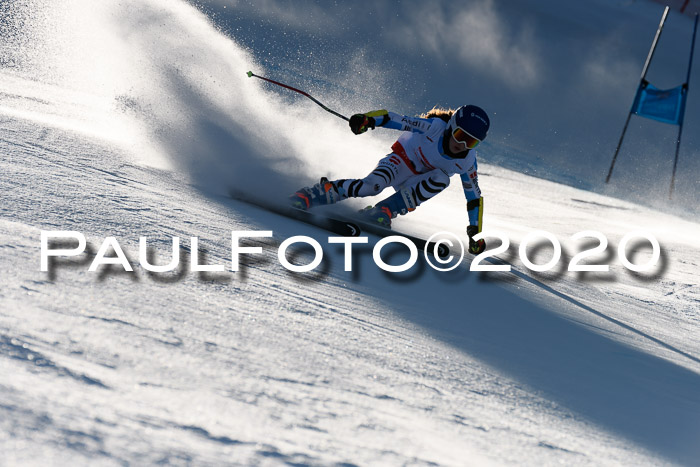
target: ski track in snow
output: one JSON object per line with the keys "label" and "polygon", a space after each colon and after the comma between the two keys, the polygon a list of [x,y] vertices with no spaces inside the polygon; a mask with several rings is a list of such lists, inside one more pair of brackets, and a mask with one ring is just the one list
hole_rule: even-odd
{"label": "ski track in snow", "polygon": [[[130,144],[106,138],[100,122],[111,120],[86,103],[82,120],[67,118],[66,95],[4,73],[0,75],[0,192],[0,305],[0,451],[6,464],[339,464],[495,465],[693,464],[700,455],[700,291],[697,284],[699,224],[633,204],[483,164],[480,184],[487,195],[486,226],[506,233],[512,245],[499,259],[514,265],[511,273],[469,273],[470,257],[454,272],[439,273],[420,262],[408,273],[382,273],[371,260],[372,244],[356,248],[354,272],[344,272],[342,247],[327,244],[325,232],[227,198],[217,184],[192,171],[200,159],[176,160],[170,170],[143,165]],[[464,229],[463,198],[455,182],[438,199],[395,223],[398,229],[421,235]],[[274,230],[274,238],[257,241],[264,253],[246,257],[239,273],[195,273],[189,271],[189,237],[198,236],[207,263],[229,266],[231,230]],[[652,273],[632,274],[617,262],[617,245],[626,233],[641,229],[651,231],[663,246],[660,264]],[[533,273],[517,259],[518,243],[534,228],[552,232],[563,244],[563,256],[554,272]],[[294,234],[315,237],[324,247],[324,262],[317,272],[293,275],[277,262],[277,245]],[[40,230],[77,230],[87,235],[89,254],[55,261],[49,273],[39,272]],[[249,158],[251,135],[238,136],[225,122],[212,131],[209,120],[195,120],[192,139],[221,135],[200,157],[224,165],[240,152]],[[612,265],[609,273],[573,274],[564,269],[581,247],[570,235],[590,228],[603,232],[611,243],[603,256],[590,259]],[[182,239],[180,270],[170,274],[150,274],[138,266],[138,239],[145,235],[159,263],[170,257],[172,236]],[[87,269],[104,237],[115,235],[135,268],[132,274],[110,266],[91,274]],[[259,92],[233,88],[257,105],[250,131],[269,111]],[[341,150],[380,155],[385,144],[366,139]],[[287,148],[292,154],[305,153],[309,129],[302,126]],[[197,104],[197,89],[188,89],[182,71],[179,101],[167,104]],[[550,258],[551,247],[530,245],[531,261],[542,264]],[[150,127],[158,140],[186,127]],[[187,134],[164,148],[175,153],[179,142],[189,151]],[[643,263],[649,250],[641,246],[629,256]],[[141,101],[120,96],[126,114]],[[234,71],[242,76],[244,63],[232,59]],[[310,260],[303,249],[296,260]],[[225,155],[216,152],[234,143]],[[391,256],[401,262],[403,251]]]}

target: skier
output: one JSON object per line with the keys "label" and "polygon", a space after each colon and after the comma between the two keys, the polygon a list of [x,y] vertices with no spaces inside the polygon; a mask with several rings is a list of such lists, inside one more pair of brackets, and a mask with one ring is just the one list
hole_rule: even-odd
{"label": "skier", "polygon": [[404,132],[392,146],[392,152],[380,160],[376,168],[363,179],[342,179],[330,181],[324,176],[317,185],[300,189],[289,198],[293,206],[306,210],[316,206],[332,204],[350,197],[364,197],[376,195],[391,185],[397,192],[373,206],[362,211],[369,219],[390,229],[391,219],[411,211],[446,188],[452,175],[460,174],[467,205],[469,224],[466,229],[469,240],[469,251],[475,255],[485,250],[485,240],[474,241],[473,237],[482,230],[483,200],[478,184],[477,163],[474,148],[485,138],[490,125],[489,118],[482,108],[472,105],[465,105],[455,111],[436,108],[419,117],[410,117],[383,110],[353,115],[348,122],[352,132],[357,135],[378,127],[396,129]]}

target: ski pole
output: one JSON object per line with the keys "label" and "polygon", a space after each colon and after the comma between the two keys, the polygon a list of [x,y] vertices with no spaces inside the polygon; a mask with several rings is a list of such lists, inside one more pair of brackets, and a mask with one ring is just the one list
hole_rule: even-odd
{"label": "ski pole", "polygon": [[274,84],[296,92],[301,94],[308,98],[328,112],[336,116],[345,120],[345,121],[349,121],[349,119],[343,115],[327,107],[319,101],[306,92],[284,84],[261,76],[255,74],[251,71],[247,72],[248,77],[255,77]]}

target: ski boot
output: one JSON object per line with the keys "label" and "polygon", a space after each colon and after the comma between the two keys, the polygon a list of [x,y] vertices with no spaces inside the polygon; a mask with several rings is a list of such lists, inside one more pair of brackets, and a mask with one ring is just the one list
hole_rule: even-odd
{"label": "ski boot", "polygon": [[391,219],[403,214],[414,211],[417,204],[411,190],[405,188],[396,192],[387,198],[381,201],[374,206],[366,208],[359,212],[369,221],[389,229],[391,228]]}
{"label": "ski boot", "polygon": [[306,187],[299,190],[289,197],[290,205],[298,209],[307,210],[315,206],[334,204],[343,199],[347,198],[345,191],[334,182],[329,181],[327,177],[322,177],[319,183],[310,187]]}
{"label": "ski boot", "polygon": [[391,225],[392,213],[388,206],[383,206],[377,205],[373,207],[369,206],[364,209],[360,211],[361,215],[369,222],[391,230]]}

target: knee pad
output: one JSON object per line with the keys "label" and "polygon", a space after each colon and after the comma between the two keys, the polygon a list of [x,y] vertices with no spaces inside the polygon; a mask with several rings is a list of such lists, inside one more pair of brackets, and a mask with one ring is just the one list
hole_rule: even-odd
{"label": "knee pad", "polygon": [[377,194],[385,189],[388,185],[385,180],[385,179],[378,175],[373,172],[362,180],[364,187],[366,187],[366,190],[371,190],[373,194]]}

